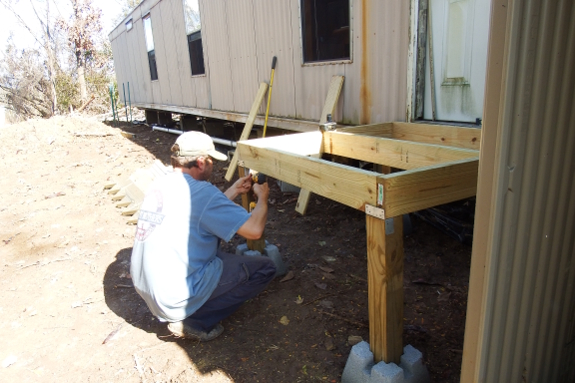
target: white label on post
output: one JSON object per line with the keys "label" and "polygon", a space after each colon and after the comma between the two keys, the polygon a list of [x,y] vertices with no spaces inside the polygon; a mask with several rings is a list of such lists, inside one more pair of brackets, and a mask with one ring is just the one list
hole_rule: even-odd
{"label": "white label on post", "polygon": [[365,213],[370,216],[378,218],[382,220],[386,219],[385,218],[385,213],[384,209],[380,208],[370,205],[366,204],[365,207]]}

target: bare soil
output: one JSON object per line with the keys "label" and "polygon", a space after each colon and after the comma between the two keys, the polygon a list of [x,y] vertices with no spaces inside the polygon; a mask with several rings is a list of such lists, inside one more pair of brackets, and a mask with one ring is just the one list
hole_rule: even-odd
{"label": "bare soil", "polygon": [[[314,195],[305,217],[294,212],[297,194],[281,192],[276,182],[270,182],[271,192],[269,219],[265,234],[268,242],[277,245],[294,278],[283,282],[277,277],[263,294],[243,305],[239,311],[223,322],[225,333],[214,341],[202,343],[174,338],[163,324],[154,319],[133,288],[129,273],[131,248],[135,231],[111,199],[103,185],[151,165],[156,158],[168,165],[168,152],[176,136],[152,130],[146,126],[105,124],[84,118],[58,117],[47,120],[35,120],[0,128],[1,188],[0,223],[0,382],[339,382],[352,345],[357,336],[368,341],[367,272],[364,213]],[[412,216],[413,233],[405,237],[405,315],[404,344],[410,344],[422,352],[433,382],[459,382],[471,249]],[[213,182],[223,190],[229,185],[223,178],[227,164],[222,162],[214,171]],[[243,240],[239,237],[222,246],[232,252]],[[131,139],[122,135],[121,131],[135,133]]]}

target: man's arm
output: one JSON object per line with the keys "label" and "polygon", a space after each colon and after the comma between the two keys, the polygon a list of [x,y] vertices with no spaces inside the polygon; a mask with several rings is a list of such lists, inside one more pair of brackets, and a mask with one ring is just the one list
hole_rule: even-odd
{"label": "man's arm", "polygon": [[237,233],[247,239],[253,240],[261,238],[267,221],[268,206],[269,188],[268,183],[262,184],[254,184],[254,193],[257,198],[257,202],[255,208],[252,210],[250,218],[238,229]]}

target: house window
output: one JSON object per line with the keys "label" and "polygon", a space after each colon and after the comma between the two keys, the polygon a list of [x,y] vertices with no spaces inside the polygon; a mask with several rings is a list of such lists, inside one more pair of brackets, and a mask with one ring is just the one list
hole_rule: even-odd
{"label": "house window", "polygon": [[158,78],[156,59],[154,47],[154,43],[152,29],[150,14],[147,14],[143,19],[145,36],[146,46],[148,54],[149,67],[150,67],[151,80],[157,80]]}
{"label": "house window", "polygon": [[133,26],[133,21],[131,17],[125,24],[126,28],[127,31],[131,30]]}
{"label": "house window", "polygon": [[188,45],[190,62],[192,75],[196,75],[205,74],[201,29],[201,20],[198,0],[183,0],[184,9],[184,13]]}
{"label": "house window", "polygon": [[302,37],[303,41],[303,53],[304,63],[340,60],[348,60],[351,58],[350,51],[350,0],[301,0]]}

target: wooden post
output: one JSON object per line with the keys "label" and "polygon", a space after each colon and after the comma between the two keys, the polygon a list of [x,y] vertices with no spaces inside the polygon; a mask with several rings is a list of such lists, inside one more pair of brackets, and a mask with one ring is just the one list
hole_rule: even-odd
{"label": "wooden post", "polygon": [[402,215],[384,220],[370,215],[366,215],[368,274],[368,296],[370,336],[370,347],[373,354],[375,363],[382,361],[388,363],[392,362],[399,364],[403,349],[402,337],[403,333],[403,265],[404,261],[403,242],[403,226]]}
{"label": "wooden post", "polygon": [[[265,234],[263,233],[260,239],[254,240],[247,240],[247,245],[249,250],[254,250],[258,251],[262,254],[264,253],[265,245]],[[242,206],[249,212],[249,206],[252,201],[254,201],[254,196],[251,190],[249,192],[241,195],[242,201]],[[240,178],[245,176],[245,168],[242,166],[238,166],[238,173]]]}
{"label": "wooden post", "polygon": [[[244,194],[241,194],[242,204],[245,210],[249,211],[249,202],[251,202],[249,198],[251,191],[249,192]],[[238,174],[240,178],[244,177],[245,175],[245,170],[244,166],[238,166]]]}

